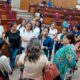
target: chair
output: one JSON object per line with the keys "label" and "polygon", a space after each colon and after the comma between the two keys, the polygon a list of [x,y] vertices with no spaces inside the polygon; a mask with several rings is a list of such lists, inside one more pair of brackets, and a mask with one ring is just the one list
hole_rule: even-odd
{"label": "chair", "polygon": [[16,19],[16,12],[11,11],[7,13],[7,19]]}
{"label": "chair", "polygon": [[2,16],[1,14],[1,19],[4,20],[8,19],[7,18],[7,16],[3,14]]}
{"label": "chair", "polygon": [[2,10],[10,11],[11,10],[11,6],[10,6],[6,4],[2,5]]}
{"label": "chair", "polygon": [[55,13],[54,16],[55,23],[56,22],[61,22],[61,15],[59,13]]}

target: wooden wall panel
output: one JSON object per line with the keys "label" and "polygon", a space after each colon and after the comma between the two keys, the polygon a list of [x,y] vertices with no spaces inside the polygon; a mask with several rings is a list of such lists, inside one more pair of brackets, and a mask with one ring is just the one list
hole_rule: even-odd
{"label": "wooden wall panel", "polygon": [[77,0],[52,0],[53,4],[58,7],[67,8],[75,8],[76,4],[77,4]]}
{"label": "wooden wall panel", "polygon": [[62,4],[62,0],[52,0],[54,6],[61,8]]}
{"label": "wooden wall panel", "polygon": [[41,0],[29,0],[29,3],[36,4],[42,3],[41,2]]}
{"label": "wooden wall panel", "polygon": [[77,3],[77,1],[75,0],[63,0],[62,3],[62,8],[75,8]]}
{"label": "wooden wall panel", "polygon": [[20,9],[27,10],[29,9],[29,4],[38,4],[42,1],[40,0],[21,0],[20,7]]}
{"label": "wooden wall panel", "polygon": [[29,6],[29,0],[21,0],[20,7],[20,9],[27,10],[28,10]]}
{"label": "wooden wall panel", "polygon": [[[60,7],[65,8],[75,8],[76,4],[77,4],[77,0],[52,0],[53,4],[57,7],[62,8]],[[20,8],[24,10],[28,10],[29,9],[29,5],[30,3],[34,4],[38,4],[41,3],[41,0],[21,0]],[[48,0],[46,0],[46,1],[47,1]]]}

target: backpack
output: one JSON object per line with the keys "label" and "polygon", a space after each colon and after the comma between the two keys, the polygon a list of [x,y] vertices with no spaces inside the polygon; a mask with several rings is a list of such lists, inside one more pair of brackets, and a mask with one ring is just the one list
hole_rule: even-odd
{"label": "backpack", "polygon": [[[0,69],[0,80],[9,80],[9,77],[7,72],[5,71],[2,72]],[[4,55],[0,54],[0,57]]]}

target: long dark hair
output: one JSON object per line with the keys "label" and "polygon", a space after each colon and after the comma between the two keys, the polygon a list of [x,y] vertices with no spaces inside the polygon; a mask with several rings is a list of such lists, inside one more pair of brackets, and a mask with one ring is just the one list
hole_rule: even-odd
{"label": "long dark hair", "polygon": [[[41,27],[42,29],[42,24],[40,20],[36,20],[35,26],[36,26],[37,21],[39,24],[39,26],[38,26],[40,30],[40,35],[42,31]],[[34,28],[35,28],[35,27],[34,27]]]}
{"label": "long dark hair", "polygon": [[37,38],[33,38],[33,40],[32,38],[28,44],[26,52],[28,60],[31,62],[36,62],[36,60],[38,60],[40,56],[41,52],[41,47],[40,42]]}
{"label": "long dark hair", "polygon": [[[22,22],[19,28],[19,29],[22,28],[23,24],[22,26]],[[25,21],[25,23],[27,23],[25,19],[21,22]]]}
{"label": "long dark hair", "polygon": [[[42,39],[43,33],[41,33],[38,38],[40,41]],[[48,28],[50,27],[45,26],[43,29],[43,32],[46,28],[48,30],[48,34],[50,29]]]}

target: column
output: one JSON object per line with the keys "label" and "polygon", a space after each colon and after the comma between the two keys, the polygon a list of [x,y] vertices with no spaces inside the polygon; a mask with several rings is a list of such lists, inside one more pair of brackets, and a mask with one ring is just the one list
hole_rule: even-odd
{"label": "column", "polygon": [[21,0],[11,0],[11,7],[14,8],[20,8],[20,4]]}

